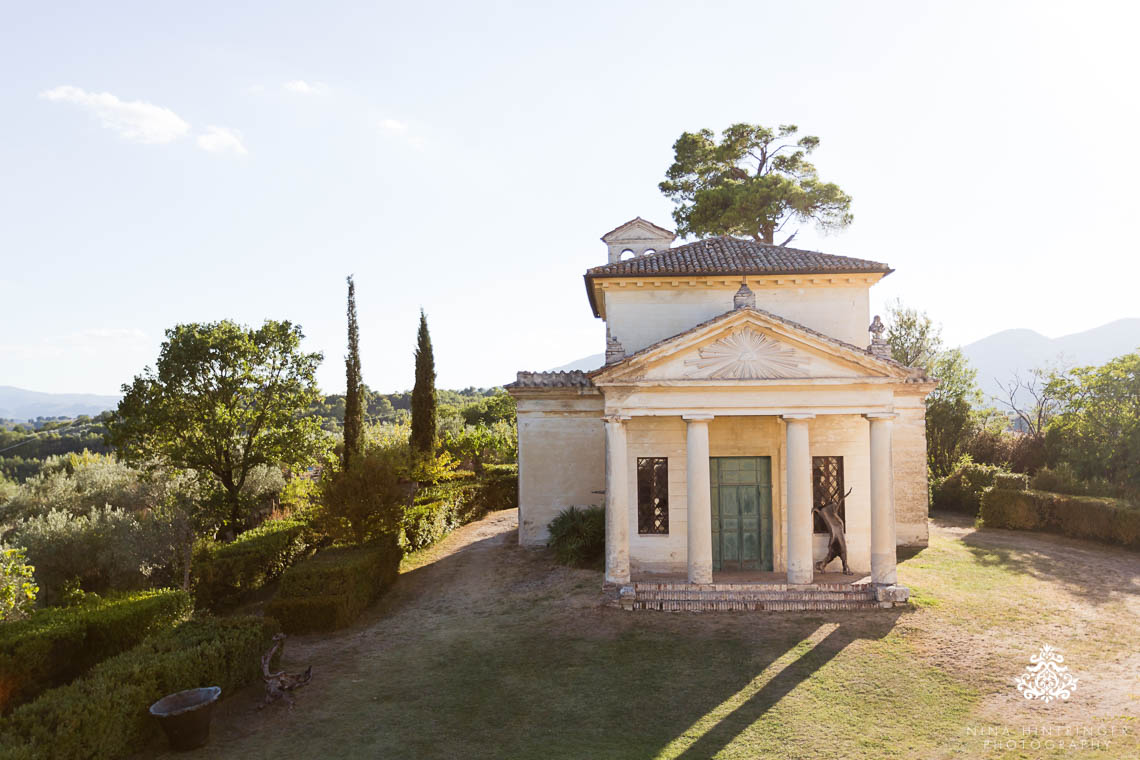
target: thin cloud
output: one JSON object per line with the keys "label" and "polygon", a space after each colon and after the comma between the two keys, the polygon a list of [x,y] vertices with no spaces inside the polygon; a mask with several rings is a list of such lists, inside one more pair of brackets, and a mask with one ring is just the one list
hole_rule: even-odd
{"label": "thin cloud", "polygon": [[62,85],[40,93],[38,97],[55,102],[65,102],[79,106],[96,117],[103,127],[113,130],[125,139],[146,144],[162,144],[174,141],[189,133],[190,125],[170,109],[141,101],[124,101],[110,93],[88,92],[78,87]]}
{"label": "thin cloud", "polygon": [[197,137],[197,146],[203,150],[213,153],[233,153],[239,155],[247,155],[248,153],[239,131],[228,128],[215,126],[207,126],[205,132]]}
{"label": "thin cloud", "polygon": [[308,82],[304,80],[293,80],[284,84],[284,88],[289,91],[297,94],[306,95],[317,95],[327,92],[327,85],[321,82]]}
{"label": "thin cloud", "polygon": [[411,128],[408,123],[390,118],[385,118],[377,121],[377,126],[381,132],[393,139],[398,139],[415,150],[421,150],[425,145],[424,137]]}

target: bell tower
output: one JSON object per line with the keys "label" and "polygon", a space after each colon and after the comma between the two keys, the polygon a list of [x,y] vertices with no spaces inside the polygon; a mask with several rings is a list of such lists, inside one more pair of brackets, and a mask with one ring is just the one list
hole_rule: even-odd
{"label": "bell tower", "polygon": [[669,248],[676,235],[673,231],[658,226],[639,217],[636,217],[603,235],[601,239],[608,247],[608,263],[615,263],[621,261],[624,254],[628,253],[636,257],[658,252]]}

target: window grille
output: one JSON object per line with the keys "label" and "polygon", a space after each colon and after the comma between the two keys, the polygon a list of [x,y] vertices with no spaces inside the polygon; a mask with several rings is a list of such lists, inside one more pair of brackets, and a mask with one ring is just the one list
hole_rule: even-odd
{"label": "window grille", "polygon": [[669,511],[668,506],[668,459],[661,457],[638,457],[637,465],[638,534],[668,534]]}

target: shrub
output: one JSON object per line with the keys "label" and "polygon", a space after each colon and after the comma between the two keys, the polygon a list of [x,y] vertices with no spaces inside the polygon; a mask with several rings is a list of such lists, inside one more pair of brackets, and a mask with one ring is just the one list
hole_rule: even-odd
{"label": "shrub", "polygon": [[1090,539],[1140,549],[1140,509],[1120,501],[1103,498],[1067,495],[1034,490],[1026,491],[992,488],[983,495],[980,515],[986,527],[1037,530],[1053,532],[1073,537]]}
{"label": "shrub", "polygon": [[1083,495],[1108,497],[1116,495],[1113,488],[1106,480],[1100,479],[1089,481],[1082,480],[1068,462],[1060,462],[1055,468],[1041,468],[1031,480],[1031,487],[1036,490],[1073,495]]}
{"label": "shrub", "polygon": [[307,521],[287,519],[271,521],[241,534],[233,541],[226,543],[207,543],[199,546],[194,560],[195,596],[200,606],[222,608],[236,604],[243,595],[261,588],[270,581],[278,577],[290,566],[308,554],[316,542],[315,534]]}
{"label": "shrub", "polygon": [[397,578],[402,552],[393,535],[362,546],[334,547],[321,551],[314,557],[296,565],[285,572],[276,596],[266,607],[266,614],[278,619],[284,631],[292,633],[335,630],[351,624]]}
{"label": "shrub", "polygon": [[990,465],[978,465],[967,459],[958,463],[952,472],[944,478],[934,481],[932,491],[932,500],[934,509],[962,512],[972,516],[977,516],[983,490],[994,485],[994,481],[997,474],[1005,471],[998,467]]}
{"label": "shrub", "polygon": [[338,540],[362,543],[370,538],[398,531],[404,508],[412,501],[416,488],[412,474],[415,464],[409,447],[399,435],[391,435],[368,448],[366,455],[353,459],[349,468],[333,472],[322,484],[322,497],[323,509],[319,518],[322,529]]}
{"label": "shrub", "polygon": [[84,677],[67,686],[52,689],[0,721],[0,757],[57,760],[123,757],[142,748],[157,737],[158,727],[146,711],[150,704],[165,695],[186,689],[213,685],[220,686],[224,694],[258,677],[261,657],[278,626],[269,618],[243,617],[225,619],[204,618],[188,621],[171,630],[149,637],[136,647],[98,664]]}
{"label": "shrub", "polygon": [[0,625],[0,714],[45,690],[71,680],[102,660],[137,645],[146,635],[168,628],[189,617],[192,606],[189,595],[181,591],[164,590],[143,592],[90,602],[77,607],[41,609],[24,620]]}
{"label": "shrub", "polygon": [[1001,489],[1020,490],[1028,490],[1029,477],[1022,473],[998,472],[994,476],[993,487]]}
{"label": "shrub", "polygon": [[35,567],[35,576],[45,602],[55,603],[67,582],[77,579],[85,591],[103,592],[109,589],[130,590],[148,587],[169,580],[167,571],[173,559],[179,536],[178,529],[169,518],[155,512],[136,516],[117,508],[105,507],[79,516],[63,510],[51,510],[47,514],[26,519],[17,524],[7,538],[8,543],[25,549],[29,563]]}
{"label": "shrub", "polygon": [[605,515],[603,507],[590,507],[582,509],[572,506],[558,514],[551,522],[549,527],[550,537],[549,545],[554,549],[557,560],[563,564],[581,566],[593,563],[600,559],[605,550]]}
{"label": "shrub", "polygon": [[26,616],[34,606],[38,590],[33,578],[34,568],[26,563],[26,556],[22,549],[0,549],[0,621],[21,619]]}

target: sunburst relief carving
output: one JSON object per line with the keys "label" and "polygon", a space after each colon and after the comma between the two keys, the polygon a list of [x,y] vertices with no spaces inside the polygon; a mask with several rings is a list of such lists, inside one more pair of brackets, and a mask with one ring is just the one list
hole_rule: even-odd
{"label": "sunburst relief carving", "polygon": [[686,360],[685,364],[695,367],[686,374],[694,378],[737,379],[758,379],[800,377],[801,361],[794,350],[757,332],[742,328],[709,345],[699,349],[699,358]]}

